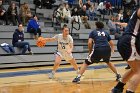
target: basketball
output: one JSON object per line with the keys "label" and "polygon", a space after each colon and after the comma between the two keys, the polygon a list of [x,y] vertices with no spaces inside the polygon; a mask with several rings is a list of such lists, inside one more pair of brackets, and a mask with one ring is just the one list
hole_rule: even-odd
{"label": "basketball", "polygon": [[41,37],[39,37],[36,43],[37,46],[42,48],[43,47],[46,45],[46,41],[45,38]]}

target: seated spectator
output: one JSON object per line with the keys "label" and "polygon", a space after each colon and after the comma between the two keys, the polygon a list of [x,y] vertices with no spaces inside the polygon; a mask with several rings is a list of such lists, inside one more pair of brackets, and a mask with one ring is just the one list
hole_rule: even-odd
{"label": "seated spectator", "polygon": [[8,16],[8,18],[10,18],[12,23],[13,23],[14,26],[17,25],[17,21],[19,25],[21,22],[19,17],[17,8],[15,4],[16,3],[11,3],[11,4],[8,8],[7,12]]}
{"label": "seated spectator", "polygon": [[32,16],[28,3],[24,3],[20,8],[20,14],[22,21],[23,25],[27,25],[28,20],[32,17]]}
{"label": "seated spectator", "polygon": [[118,20],[121,22],[123,22],[123,10],[120,10],[118,14]]}
{"label": "seated spectator", "polygon": [[88,11],[91,6],[91,1],[89,0],[86,1],[88,2],[84,5],[86,5],[86,8]]}
{"label": "seated spectator", "polygon": [[26,52],[28,50],[30,54],[34,54],[33,53],[31,50],[29,42],[25,42],[24,39],[23,27],[22,24],[19,24],[18,27],[18,29],[16,29],[13,35],[12,43],[14,47],[22,48],[22,52],[20,54],[24,55]]}
{"label": "seated spectator", "polygon": [[96,16],[95,9],[94,10],[94,5],[90,5],[92,6],[87,10],[87,14],[89,18],[90,21],[93,21]]}
{"label": "seated spectator", "polygon": [[114,21],[116,21],[116,18],[113,16],[112,15],[107,24],[110,30],[110,34],[115,35],[116,34],[120,34],[120,27],[118,27],[116,23],[118,23]]}
{"label": "seated spectator", "polygon": [[80,0],[79,1],[78,9],[82,9],[83,3],[83,2],[84,1]]}
{"label": "seated spectator", "polygon": [[86,22],[87,22],[88,18],[88,16],[86,12],[86,6],[85,4],[82,8],[82,9],[79,10],[79,13],[83,23]]}
{"label": "seated spectator", "polygon": [[63,19],[62,18],[63,14],[63,10],[64,6],[63,4],[60,4],[57,10],[55,11],[57,11],[56,15],[56,19],[57,23],[61,23]]}
{"label": "seated spectator", "polygon": [[[27,32],[35,34],[34,35],[35,40],[36,39],[41,36],[41,31],[40,26],[38,22],[38,17],[35,15],[32,16],[34,17],[30,19],[27,26]],[[37,35],[38,32],[38,37]]]}
{"label": "seated spectator", "polygon": [[113,15],[113,11],[112,6],[110,2],[107,2],[106,5],[106,10],[108,15],[111,15],[109,14]]}
{"label": "seated spectator", "polygon": [[71,21],[71,12],[69,8],[69,5],[67,4],[66,3],[63,9],[63,13],[62,18],[63,22],[66,22],[67,23]]}
{"label": "seated spectator", "polygon": [[80,16],[82,21],[85,26],[86,29],[90,29],[91,27],[89,23],[88,22],[88,16],[86,12],[86,5],[83,5],[82,9],[80,10],[79,11]]}
{"label": "seated spectator", "polygon": [[105,15],[106,9],[105,11],[105,7],[106,1],[102,2],[101,1],[97,7],[97,12],[98,10],[101,14]]}
{"label": "seated spectator", "polygon": [[73,21],[81,23],[82,21],[81,20],[81,16],[80,18],[79,12],[77,7],[74,7],[72,10],[72,14],[71,15],[73,19]]}
{"label": "seated spectator", "polygon": [[6,25],[8,25],[7,13],[2,4],[3,3],[2,0],[0,0],[0,19],[5,21]]}
{"label": "seated spectator", "polygon": [[131,16],[131,14],[129,10],[128,11],[127,10],[125,14],[124,12],[123,18],[123,22],[128,23],[129,20]]}

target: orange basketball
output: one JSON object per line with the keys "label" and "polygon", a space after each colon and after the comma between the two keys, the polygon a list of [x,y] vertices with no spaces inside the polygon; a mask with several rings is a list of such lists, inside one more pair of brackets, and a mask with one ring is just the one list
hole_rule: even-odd
{"label": "orange basketball", "polygon": [[44,47],[46,45],[46,41],[45,38],[41,37],[39,37],[36,43],[37,46],[40,47]]}

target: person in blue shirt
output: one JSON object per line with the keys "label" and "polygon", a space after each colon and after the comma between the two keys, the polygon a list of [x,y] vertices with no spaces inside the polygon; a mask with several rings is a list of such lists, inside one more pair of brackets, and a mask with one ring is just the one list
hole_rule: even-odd
{"label": "person in blue shirt", "polygon": [[21,54],[24,55],[28,49],[29,53],[29,54],[33,54],[33,52],[31,50],[29,42],[25,42],[24,39],[23,26],[24,25],[20,24],[18,25],[18,29],[16,29],[13,35],[12,42],[13,46],[16,47],[23,49],[22,50]]}
{"label": "person in blue shirt", "polygon": [[[38,17],[35,15],[32,16],[34,17],[30,19],[27,26],[27,32],[35,34],[34,35],[35,40],[36,39],[41,36],[41,31],[40,26],[38,22]],[[37,35],[38,32],[38,37]]]}
{"label": "person in blue shirt", "polygon": [[[94,63],[98,63],[102,58],[103,60],[116,75],[116,80],[118,81],[120,78],[121,77],[120,74],[119,75],[114,65],[110,62],[111,52],[111,51],[114,52],[114,47],[113,40],[112,42],[110,35],[102,28],[104,28],[104,24],[101,22],[96,22],[96,30],[93,30],[89,35],[88,44],[89,54],[87,58],[83,64],[79,72],[78,76],[76,76],[72,82],[76,83],[80,83],[80,79],[82,75],[85,71],[88,66]],[[93,46],[93,42],[94,44],[94,49]]]}
{"label": "person in blue shirt", "polygon": [[122,36],[119,40],[117,46],[119,52],[124,60],[127,61],[127,62],[131,68],[131,69],[124,73],[124,74],[120,82],[118,82],[116,86],[112,89],[112,93],[123,93],[123,91],[125,84],[129,81],[128,87],[125,93],[134,93],[136,90],[140,82],[140,8],[138,8],[132,15],[128,23],[117,23],[121,25],[126,25],[125,31],[124,32]]}

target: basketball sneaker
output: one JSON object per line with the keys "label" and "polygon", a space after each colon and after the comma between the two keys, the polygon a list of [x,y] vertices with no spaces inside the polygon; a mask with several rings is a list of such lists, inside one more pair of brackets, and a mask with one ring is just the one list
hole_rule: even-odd
{"label": "basketball sneaker", "polygon": [[123,89],[121,90],[122,89],[113,88],[111,91],[111,93],[123,93]]}
{"label": "basketball sneaker", "polygon": [[49,79],[53,79],[55,74],[51,72],[51,73],[48,74]]}
{"label": "basketball sneaker", "polygon": [[72,82],[75,83],[80,83],[80,76],[79,78],[78,76],[74,78]]}
{"label": "basketball sneaker", "polygon": [[118,74],[116,76],[116,81],[120,81],[121,76],[122,75]]}

